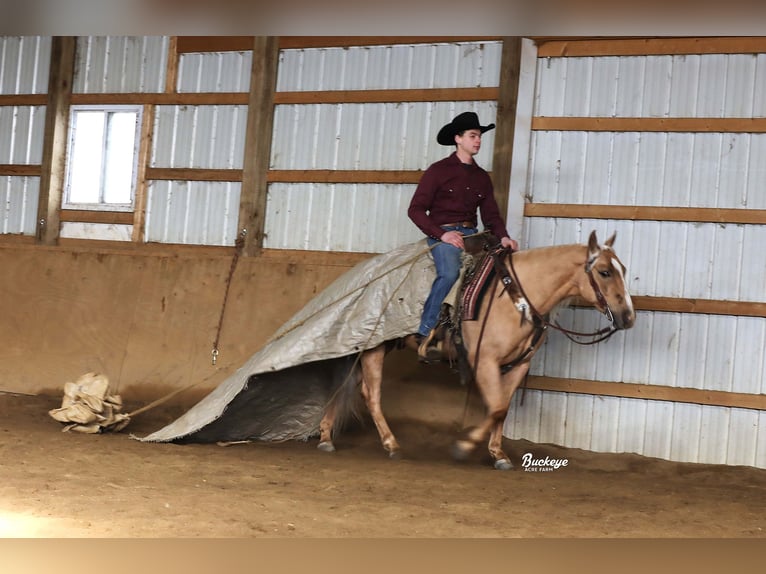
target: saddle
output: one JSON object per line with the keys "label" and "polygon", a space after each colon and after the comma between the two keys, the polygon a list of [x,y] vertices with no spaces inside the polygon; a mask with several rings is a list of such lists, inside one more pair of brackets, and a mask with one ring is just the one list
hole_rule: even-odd
{"label": "saddle", "polygon": [[[439,321],[434,336],[437,351],[442,354],[441,361],[445,358],[446,350],[453,347],[457,355],[461,381],[465,384],[474,377],[468,362],[459,327],[463,321],[476,321],[484,298],[489,291],[495,277],[499,277],[503,289],[521,313],[521,322],[528,320],[538,324],[531,315],[528,304],[516,282],[511,277],[504,263],[505,259],[510,256],[511,252],[500,246],[496,237],[484,234],[465,237],[465,259],[462,279],[456,287],[458,291],[454,307],[448,304],[443,305]],[[514,366],[510,364],[502,366],[504,371]]]}

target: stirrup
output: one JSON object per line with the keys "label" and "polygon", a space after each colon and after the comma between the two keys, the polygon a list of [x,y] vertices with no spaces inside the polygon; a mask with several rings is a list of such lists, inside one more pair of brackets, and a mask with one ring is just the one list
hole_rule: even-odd
{"label": "stirrup", "polygon": [[441,347],[441,341],[434,341],[436,330],[432,329],[427,336],[423,339],[418,348],[419,361],[427,363],[440,360],[442,358]]}

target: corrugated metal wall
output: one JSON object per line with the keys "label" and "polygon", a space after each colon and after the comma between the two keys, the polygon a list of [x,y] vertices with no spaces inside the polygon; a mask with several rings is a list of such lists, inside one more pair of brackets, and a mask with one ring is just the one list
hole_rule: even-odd
{"label": "corrugated metal wall", "polygon": [[[156,106],[151,168],[243,169],[247,115],[247,105],[184,105],[180,106]],[[149,185],[147,201],[146,226],[146,241],[173,243],[215,245],[233,245],[236,238],[241,184],[237,182],[155,181]],[[226,52],[222,53],[180,54],[176,87],[178,92],[189,93],[226,92],[248,92],[252,62],[252,52]]]}
{"label": "corrugated metal wall", "polygon": [[[708,207],[752,209],[764,207],[766,135],[743,133],[679,133],[534,131],[532,135],[526,196],[534,203]],[[552,57],[538,58],[534,116],[621,117],[749,118],[766,116],[766,54],[689,56]],[[515,397],[505,429],[506,436],[600,451],[629,452],[681,461],[766,466],[766,413],[760,410],[532,390],[527,391],[522,406],[520,393]],[[766,393],[765,368],[766,322],[765,318],[641,311],[634,328],[596,346],[580,347],[555,332],[534,360],[530,374],[757,394]],[[525,220],[524,243],[529,247],[586,241],[592,228],[603,238],[617,230],[616,250],[627,265],[631,292],[635,295],[766,302],[766,268],[762,256],[766,226],[756,225],[533,217]],[[593,310],[567,310],[561,317],[562,324],[589,331],[604,324]]]}
{"label": "corrugated metal wall", "polygon": [[[46,37],[0,37],[0,94],[45,94],[47,90],[51,41]],[[45,106],[12,105],[14,106],[0,106],[0,132],[3,136],[0,140],[0,164],[40,164],[42,151],[42,137],[45,119]],[[35,226],[39,193],[39,176],[9,175],[0,178],[0,233],[31,235],[35,233]]]}
{"label": "corrugated metal wall", "polygon": [[[426,102],[315,104],[276,105],[271,163],[271,169],[309,170],[314,169],[347,170],[419,170],[453,151],[435,142],[436,133],[458,113],[469,110],[477,112],[483,123],[493,122],[498,109],[494,101],[472,102]],[[502,46],[501,42],[471,42],[465,43],[298,49],[281,50],[277,91],[349,90],[485,87],[498,87]],[[269,187],[264,247],[359,252],[383,252],[423,236],[407,217],[406,212],[415,184],[301,184],[273,183]],[[491,170],[494,133],[490,130],[483,139],[483,150],[476,159],[485,169]]]}
{"label": "corrugated metal wall", "polygon": [[78,37],[73,87],[73,93],[154,93],[164,91],[168,49],[168,37],[157,36],[132,37],[128,36],[84,36]]}

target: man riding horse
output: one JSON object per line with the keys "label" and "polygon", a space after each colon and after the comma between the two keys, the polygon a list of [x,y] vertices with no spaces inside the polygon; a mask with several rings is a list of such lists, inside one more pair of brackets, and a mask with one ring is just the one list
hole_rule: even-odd
{"label": "man riding horse", "polygon": [[435,336],[442,303],[458,278],[461,266],[461,252],[466,248],[462,237],[477,234],[477,209],[483,223],[493,235],[499,238],[502,247],[518,250],[517,242],[510,238],[493,193],[493,187],[489,174],[475,162],[474,157],[480,150],[482,133],[494,128],[494,124],[482,126],[475,112],[464,112],[442,127],[437,136],[438,144],[457,148],[451,155],[431,165],[424,173],[410,202],[408,216],[427,237],[436,269],[436,276],[425,304],[416,338],[418,345],[418,353],[421,360],[428,361],[439,356]]}

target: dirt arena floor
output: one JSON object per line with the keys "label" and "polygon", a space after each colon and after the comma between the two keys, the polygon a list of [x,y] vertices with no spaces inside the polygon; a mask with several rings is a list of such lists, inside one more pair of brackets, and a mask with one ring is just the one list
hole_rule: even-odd
{"label": "dirt arena floor", "polygon": [[[190,404],[168,403],[135,417],[122,432],[97,435],[61,432],[62,425],[49,417],[48,410],[60,406],[61,397],[50,394],[31,396],[0,393],[0,536],[28,538],[186,538],[190,537],[221,538],[481,538],[763,538],[766,534],[766,471],[750,468],[675,463],[627,454],[600,454],[520,441],[507,441],[507,450],[518,467],[524,453],[568,459],[568,466],[549,472],[495,471],[482,454],[465,463],[452,462],[448,451],[462,421],[465,390],[458,383],[444,386],[397,379],[384,386],[384,406],[404,451],[403,460],[389,460],[380,446],[371,422],[351,429],[336,440],[337,452],[330,454],[316,450],[316,442],[254,443],[233,446],[149,444],[131,440],[130,433],[144,437],[182,414]],[[130,397],[123,393],[128,412],[132,411]]]}

